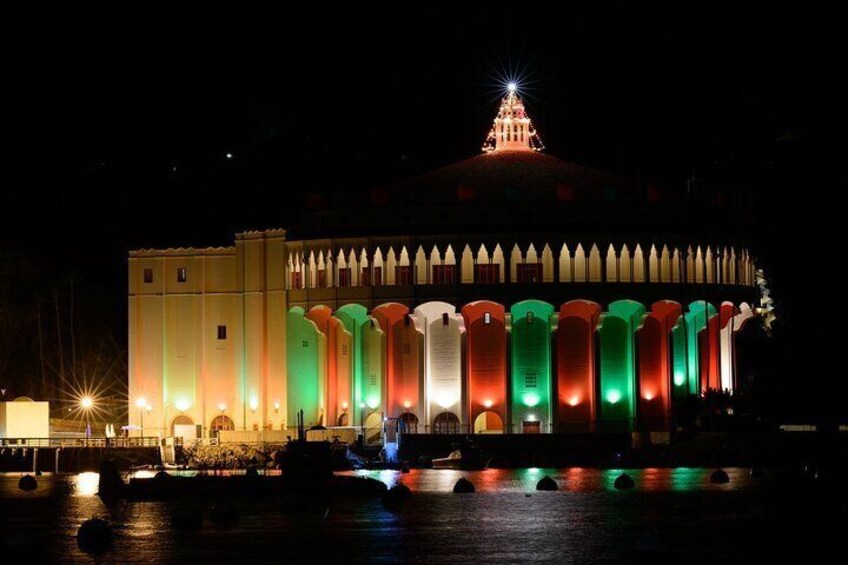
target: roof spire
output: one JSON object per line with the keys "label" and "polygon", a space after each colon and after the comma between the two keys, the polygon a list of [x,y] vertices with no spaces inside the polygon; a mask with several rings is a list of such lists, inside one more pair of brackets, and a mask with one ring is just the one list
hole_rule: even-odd
{"label": "roof spire", "polygon": [[523,102],[517,94],[517,85],[512,82],[507,85],[508,94],[501,101],[499,110],[492,127],[482,147],[484,153],[500,151],[540,151],[544,148],[525,110]]}

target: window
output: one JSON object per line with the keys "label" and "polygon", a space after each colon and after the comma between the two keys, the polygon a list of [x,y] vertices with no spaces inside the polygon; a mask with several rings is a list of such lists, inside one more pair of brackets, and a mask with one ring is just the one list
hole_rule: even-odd
{"label": "window", "polygon": [[227,338],[227,326],[225,325],[218,325],[217,328],[217,339],[220,340],[226,340]]}
{"label": "window", "polygon": [[532,312],[527,312],[526,316],[526,320],[528,324],[529,324],[533,323],[534,319],[534,313]]}
{"label": "window", "polygon": [[475,266],[474,277],[475,283],[481,283],[485,284],[490,283],[496,283],[500,281],[500,264],[477,264]]}
{"label": "window", "polygon": [[433,265],[432,270],[432,284],[454,284],[455,282],[456,265]]}
{"label": "window", "polygon": [[317,288],[324,288],[327,286],[326,281],[326,269],[319,269],[317,272]]}
{"label": "window", "polygon": [[351,270],[348,266],[347,268],[339,268],[338,273],[338,287],[347,287],[351,286]]}
{"label": "window", "polygon": [[411,343],[407,342],[402,344],[402,353],[405,354],[411,354]]}
{"label": "window", "polygon": [[371,272],[370,268],[366,267],[361,270],[360,283],[361,286],[371,286]]}
{"label": "window", "polygon": [[534,372],[526,372],[525,375],[525,388],[537,388],[538,373]]}
{"label": "window", "polygon": [[542,263],[519,263],[517,266],[517,282],[522,283],[533,283],[542,281]]}
{"label": "window", "polygon": [[407,265],[402,266],[395,266],[395,277],[397,285],[408,285],[412,284],[412,271],[411,266]]}
{"label": "window", "polygon": [[302,347],[307,348],[309,347],[309,341],[307,340],[303,340],[302,343]]}
{"label": "window", "polygon": [[382,286],[382,267],[376,266],[372,268],[372,274],[373,278],[372,283],[373,286]]}
{"label": "window", "polygon": [[177,270],[177,282],[181,283],[186,282],[187,278],[187,271],[185,267],[179,267]]}
{"label": "window", "polygon": [[342,344],[341,347],[341,354],[343,355],[347,355],[348,353],[348,345],[346,344]]}
{"label": "window", "polygon": [[153,269],[151,268],[145,268],[143,271],[143,277],[144,283],[152,283],[153,281]]}
{"label": "window", "polygon": [[491,313],[489,312],[485,312],[484,315],[484,324],[486,325],[490,325],[491,323]]}
{"label": "window", "polygon": [[302,272],[292,271],[291,274],[291,289],[295,290],[297,289],[301,289],[303,283],[302,276]]}

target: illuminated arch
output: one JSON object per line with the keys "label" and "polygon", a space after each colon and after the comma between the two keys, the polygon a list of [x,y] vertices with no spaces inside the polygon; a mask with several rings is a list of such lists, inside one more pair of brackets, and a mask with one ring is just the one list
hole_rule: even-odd
{"label": "illuminated arch", "polygon": [[649,267],[649,282],[654,283],[660,282],[659,258],[658,257],[656,246],[652,244],[649,251],[649,259],[648,263]]}
{"label": "illuminated arch", "polygon": [[404,433],[418,433],[419,419],[416,414],[409,412],[405,412],[400,415],[399,419],[402,424]]}
{"label": "illuminated arch", "polygon": [[350,286],[356,287],[360,285],[360,266],[355,251],[351,247],[348,257],[347,261],[347,265],[350,270]]}
{"label": "illuminated arch", "polygon": [[595,388],[596,384],[595,363],[595,333],[602,310],[598,304],[584,300],[574,300],[562,305],[559,314],[556,339],[557,381],[558,400],[557,407],[557,422],[559,431],[590,431],[595,420]]}
{"label": "illuminated arch", "polygon": [[462,362],[461,325],[457,319],[455,306],[442,302],[427,302],[416,307],[413,314],[416,326],[420,325],[425,336],[425,351],[424,355],[425,365],[424,383],[426,410],[425,419],[430,422],[435,414],[446,411],[453,412],[461,421],[463,414],[462,401]]}
{"label": "illuminated arch", "polygon": [[631,271],[632,273],[631,256],[628,247],[626,244],[622,246],[619,262],[619,281],[627,283],[631,282],[632,278]]}
{"label": "illuminated arch", "polygon": [[461,310],[466,330],[466,376],[468,404],[468,420],[475,423],[479,415],[486,411],[492,411],[505,419],[507,408],[507,338],[505,320],[505,309],[503,305],[489,301],[478,301],[465,305]]}
{"label": "illuminated arch", "polygon": [[517,269],[518,271],[518,265],[523,262],[523,258],[520,250],[517,244],[515,244],[511,252],[510,263],[510,278],[511,282],[517,282],[518,280]]}
{"label": "illuminated arch", "polygon": [[496,244],[492,254],[492,258],[491,263],[498,266],[499,278],[499,282],[501,283],[505,282],[505,261],[503,251],[500,245]]}
{"label": "illuminated arch", "polygon": [[640,244],[637,244],[633,253],[632,271],[633,269],[632,281],[635,283],[640,283],[645,282],[645,263],[642,249]]}
{"label": "illuminated arch", "polygon": [[710,246],[707,246],[705,254],[705,279],[706,283],[711,284],[715,283],[715,264],[712,250]]}
{"label": "illuminated arch", "polygon": [[645,317],[642,329],[638,333],[639,362],[638,403],[638,416],[643,425],[651,430],[667,429],[671,412],[671,393],[670,389],[671,375],[669,340],[673,327],[682,312],[681,304],[671,301],[660,301],[653,304],[651,313]]}
{"label": "illuminated arch", "polygon": [[599,250],[596,244],[593,244],[590,250],[589,259],[589,282],[602,282],[602,270],[600,254]]}
{"label": "illuminated arch", "polygon": [[470,246],[466,243],[461,256],[461,282],[465,284],[469,284],[474,282],[474,261]]}
{"label": "illuminated arch", "polygon": [[461,422],[457,415],[451,412],[441,412],[436,415],[433,421],[433,433],[440,434],[459,434],[461,431]]}
{"label": "illuminated arch", "polygon": [[396,254],[393,247],[389,247],[386,258],[386,265],[384,279],[386,285],[396,285],[396,267],[398,266]]}
{"label": "illuminated arch", "polygon": [[307,279],[305,282],[305,288],[315,288],[317,285],[317,265],[315,256],[314,251],[310,251],[308,261],[308,272]]}
{"label": "illuminated arch", "polygon": [[585,253],[582,244],[578,244],[574,256],[574,282],[587,282],[587,266]]}
{"label": "illuminated arch", "polygon": [[549,245],[545,244],[541,256],[543,276],[542,275],[543,282],[549,283],[554,281],[554,261],[551,249]]}
{"label": "illuminated arch", "polygon": [[572,264],[570,252],[566,244],[563,244],[560,251],[559,260],[559,282],[573,282]]}
{"label": "illuminated arch", "polygon": [[415,256],[415,285],[422,285],[427,284],[429,280],[427,260],[423,247],[419,246]]}
{"label": "illuminated arch", "polygon": [[222,414],[214,417],[211,422],[209,428],[210,434],[215,435],[220,431],[230,431],[235,430],[235,425],[231,417]]}
{"label": "illuminated arch", "polygon": [[297,411],[304,410],[304,421],[311,425],[319,422],[321,380],[325,369],[326,351],[326,340],[324,335],[312,320],[306,317],[303,308],[293,307],[288,311],[286,328],[287,370],[287,422],[297,422]]}
{"label": "illuminated arch", "polygon": [[176,436],[175,430],[176,426],[181,425],[194,425],[193,419],[189,416],[182,414],[178,414],[172,421],[170,427],[171,436],[174,437]]}
{"label": "illuminated arch", "polygon": [[606,255],[606,282],[619,282],[618,267],[618,263],[614,246],[610,243]]}
{"label": "illuminated arch", "polygon": [[359,304],[346,304],[336,310],[333,316],[341,322],[345,330],[350,336],[350,347],[349,351],[351,372],[351,384],[354,406],[366,401],[363,395],[365,369],[363,356],[364,342],[362,328],[370,319],[366,308]]}
{"label": "illuminated arch", "polygon": [[644,306],[636,301],[628,300],[620,300],[610,304],[608,312],[603,316],[599,332],[601,356],[600,361],[600,383],[599,416],[606,429],[632,429],[635,413],[636,375],[634,334],[641,324],[645,311]]}
{"label": "illuminated arch", "polygon": [[685,267],[685,283],[691,284],[695,282],[695,260],[694,253],[692,249],[691,245],[689,245],[686,250],[684,259]]}
{"label": "illuminated arch", "polygon": [[488,410],[481,413],[474,418],[473,423],[473,430],[475,434],[498,434],[504,432],[504,421],[500,414],[494,411]]}
{"label": "illuminated arch", "polygon": [[511,316],[512,414],[512,424],[519,427],[523,421],[539,421],[543,429],[547,429],[551,419],[551,316],[554,311],[553,306],[546,302],[535,300],[526,300],[513,305],[510,311]]}
{"label": "illuminated arch", "polygon": [[660,281],[664,283],[672,282],[671,267],[671,261],[669,249],[666,244],[663,246],[660,258]]}
{"label": "illuminated arch", "polygon": [[394,416],[408,411],[417,412],[421,404],[420,345],[419,341],[424,338],[417,331],[411,320],[408,306],[396,303],[385,303],[373,309],[372,315],[379,323],[386,337],[386,393],[387,415]]}
{"label": "illuminated arch", "polygon": [[671,281],[675,283],[681,283],[681,260],[679,251],[676,247],[674,249],[671,262]]}

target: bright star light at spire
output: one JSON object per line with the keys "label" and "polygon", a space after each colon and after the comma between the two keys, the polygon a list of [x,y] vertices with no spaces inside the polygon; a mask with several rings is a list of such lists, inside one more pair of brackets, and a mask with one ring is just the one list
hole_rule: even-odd
{"label": "bright star light at spire", "polygon": [[544,147],[525,110],[523,102],[516,92],[518,88],[516,82],[508,82],[507,87],[508,94],[502,99],[499,110],[492,127],[482,147],[484,154],[498,151],[541,151]]}

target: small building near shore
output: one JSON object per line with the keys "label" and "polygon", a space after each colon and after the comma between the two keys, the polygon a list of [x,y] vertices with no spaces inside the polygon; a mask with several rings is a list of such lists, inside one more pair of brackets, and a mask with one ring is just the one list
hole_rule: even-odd
{"label": "small building near shore", "polygon": [[0,402],[0,438],[50,438],[50,415],[49,402],[43,401],[36,402],[27,397],[20,397],[10,402]]}

